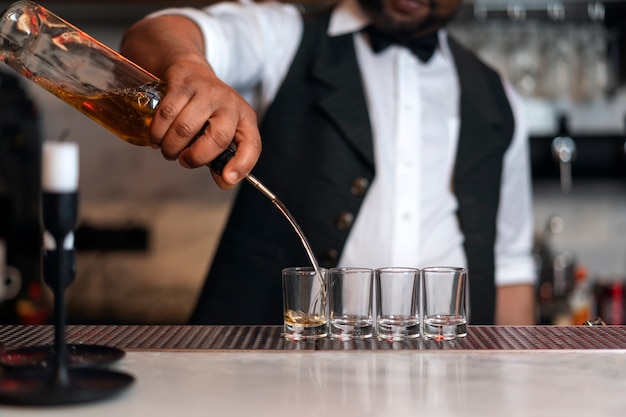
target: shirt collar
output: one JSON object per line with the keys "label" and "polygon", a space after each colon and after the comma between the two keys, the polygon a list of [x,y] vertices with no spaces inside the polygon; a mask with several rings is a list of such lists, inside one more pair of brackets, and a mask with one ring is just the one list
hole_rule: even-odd
{"label": "shirt collar", "polygon": [[357,0],[343,0],[334,9],[331,16],[328,29],[328,35],[332,37],[354,32],[360,31],[370,23],[370,19],[368,17],[362,10]]}
{"label": "shirt collar", "polygon": [[[327,33],[330,37],[338,36],[350,33],[359,32],[370,23],[370,19],[362,10],[357,0],[342,0],[335,8],[332,12]],[[451,53],[449,49],[448,42],[447,32],[443,27],[438,33],[440,50],[446,58],[451,58]]]}

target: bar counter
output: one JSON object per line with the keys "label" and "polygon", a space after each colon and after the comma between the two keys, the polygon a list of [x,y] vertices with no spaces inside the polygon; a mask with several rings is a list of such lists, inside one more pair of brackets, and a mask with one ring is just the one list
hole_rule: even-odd
{"label": "bar counter", "polygon": [[[127,354],[110,368],[133,375],[135,382],[127,390],[109,399],[81,405],[45,407],[0,406],[0,416],[209,416],[406,416],[594,416],[626,416],[626,326],[536,326],[520,327],[470,326],[467,338],[446,342],[420,340],[390,343],[374,339],[355,342],[341,342],[328,339],[312,342],[291,342],[282,338],[280,326],[122,326],[72,325],[67,328],[67,342],[73,344],[94,344],[120,348]],[[0,326],[0,342],[4,349],[53,343],[54,329],[50,326]]]}

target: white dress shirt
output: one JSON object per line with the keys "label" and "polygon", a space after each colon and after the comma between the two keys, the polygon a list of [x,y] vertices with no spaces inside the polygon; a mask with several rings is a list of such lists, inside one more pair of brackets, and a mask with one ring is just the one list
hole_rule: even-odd
{"label": "white dress shirt", "polygon": [[[372,51],[360,30],[370,22],[354,0],[344,0],[333,12],[328,31],[330,36],[354,33],[355,50],[361,71],[373,134],[376,173],[347,241],[339,265],[344,266],[378,267],[397,266],[423,267],[437,265],[466,266],[462,235],[456,214],[458,204],[452,189],[452,177],[460,125],[459,106],[459,83],[445,30],[439,32],[440,47],[428,63],[422,63],[403,47],[392,46],[377,54]],[[300,43],[303,27],[300,12],[295,5],[276,3],[246,3],[219,3],[204,9],[167,9],[157,14],[181,14],[195,21],[204,34],[207,58],[218,76],[241,93],[257,109],[260,120],[276,94]],[[495,252],[497,285],[533,283],[537,277],[531,254],[533,229],[530,172],[526,126],[522,114],[522,102],[506,81],[505,87],[516,118],[514,138],[504,158]]]}

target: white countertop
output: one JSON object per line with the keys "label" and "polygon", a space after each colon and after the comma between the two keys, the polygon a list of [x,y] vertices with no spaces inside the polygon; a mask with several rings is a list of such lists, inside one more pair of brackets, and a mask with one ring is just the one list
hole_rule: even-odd
{"label": "white countertop", "polygon": [[131,374],[137,379],[128,390],[111,399],[84,405],[45,408],[0,406],[0,417],[25,416],[221,416],[289,417],[324,416],[383,416],[387,417],[418,416],[496,416],[605,417],[626,415],[626,351],[562,350],[558,351],[348,351],[314,352],[211,351],[159,352],[131,351],[113,368]]}

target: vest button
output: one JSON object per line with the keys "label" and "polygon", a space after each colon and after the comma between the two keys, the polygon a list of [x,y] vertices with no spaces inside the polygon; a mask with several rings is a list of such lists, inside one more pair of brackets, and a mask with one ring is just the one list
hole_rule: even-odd
{"label": "vest button", "polygon": [[346,212],[341,212],[336,221],[336,226],[338,230],[343,231],[348,231],[352,226],[354,220],[354,216],[352,213]]}
{"label": "vest button", "polygon": [[369,186],[369,181],[367,178],[361,177],[356,177],[353,181],[350,187],[350,193],[354,196],[363,196],[367,190]]}
{"label": "vest button", "polygon": [[321,266],[327,268],[331,268],[336,267],[338,263],[339,253],[336,249],[328,249],[322,253],[322,255],[319,260]]}

